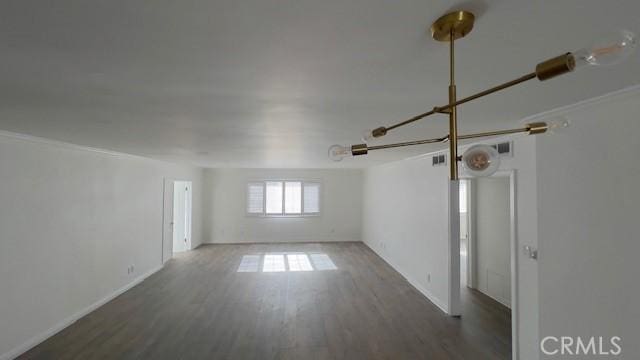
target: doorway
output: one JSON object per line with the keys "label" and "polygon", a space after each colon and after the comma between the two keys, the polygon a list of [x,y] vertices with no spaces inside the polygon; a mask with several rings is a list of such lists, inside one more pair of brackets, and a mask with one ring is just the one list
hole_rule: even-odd
{"label": "doorway", "polygon": [[179,180],[168,179],[164,179],[163,194],[163,226],[162,263],[164,263],[172,257],[173,253],[186,251],[192,249],[191,240],[192,218],[192,182]]}
{"label": "doorway", "polygon": [[460,287],[462,303],[462,315],[472,317],[477,315],[469,313],[476,311],[471,303],[481,301],[494,309],[496,315],[505,320],[500,323],[503,328],[504,339],[512,343],[512,358],[517,358],[516,280],[517,276],[515,226],[515,173],[511,171],[501,171],[489,177],[462,179],[459,186],[460,232]]}
{"label": "doorway", "polygon": [[189,181],[174,181],[173,202],[173,253],[186,251],[191,249],[191,237],[192,193],[191,188],[193,184]]}

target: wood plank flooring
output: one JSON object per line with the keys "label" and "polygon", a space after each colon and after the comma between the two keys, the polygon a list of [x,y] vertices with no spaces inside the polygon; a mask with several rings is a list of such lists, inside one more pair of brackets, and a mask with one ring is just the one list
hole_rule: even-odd
{"label": "wood plank flooring", "polygon": [[[464,312],[462,318],[448,317],[409,284],[405,279],[362,243],[206,245],[193,251],[176,256],[161,270],[140,284],[85,317],[20,357],[25,359],[339,359],[510,359],[510,313],[507,308],[477,292],[463,290]],[[300,272],[237,272],[243,256],[272,252],[298,252],[327,254],[339,269],[335,270]]]}

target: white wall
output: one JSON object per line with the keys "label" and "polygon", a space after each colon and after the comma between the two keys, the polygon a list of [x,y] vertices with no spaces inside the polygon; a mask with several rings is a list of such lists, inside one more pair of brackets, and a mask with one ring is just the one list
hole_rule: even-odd
{"label": "white wall", "polygon": [[477,283],[477,289],[505,305],[510,307],[511,286],[511,223],[510,200],[510,178],[503,176],[480,178],[472,180],[475,184],[474,208],[471,215],[475,217],[475,230],[473,239],[475,247],[475,267]]}
{"label": "white wall", "polygon": [[[606,345],[610,336],[620,336],[623,353],[619,359],[637,359],[640,352],[640,306],[640,269],[638,258],[640,251],[640,239],[638,227],[640,218],[640,161],[638,157],[640,150],[640,89],[635,88],[553,114],[564,114],[573,124],[563,133],[539,138],[537,148],[538,170],[540,292],[540,338],[547,336],[580,336],[584,338],[604,336]],[[579,358],[602,358],[595,356],[581,356]]]}
{"label": "white wall", "polygon": [[[133,156],[93,150],[46,140],[0,132],[0,358],[15,356],[44,338],[96,303],[161,266],[162,238],[163,176],[193,180],[195,192],[194,200],[200,198],[202,187],[202,169],[174,165]],[[195,202],[193,235],[197,246],[201,238],[201,202]],[[129,265],[136,266],[132,274],[126,273]]]}
{"label": "white wall", "polygon": [[[300,169],[206,169],[205,174],[205,238],[207,242],[216,243],[267,242],[344,241],[361,241],[362,171],[358,169],[308,170]],[[305,217],[281,218],[246,216],[246,189],[248,181],[266,179],[317,179],[322,181],[321,197],[321,216]]]}
{"label": "white wall", "polygon": [[[437,305],[447,312],[449,274],[447,265],[448,253],[448,167],[431,167],[431,154],[370,168],[365,171],[364,180],[363,241],[388,262]],[[502,160],[501,170],[515,170],[516,182],[516,241],[520,250],[524,245],[537,246],[537,226],[535,141],[535,137],[514,137],[514,157]],[[522,359],[536,359],[538,352],[538,323],[537,262],[525,257],[521,251],[517,251],[518,286],[516,290],[519,307],[513,309],[519,319],[518,327],[519,339],[517,346]],[[493,139],[492,142],[498,142],[502,139]],[[427,281],[429,273],[432,281]]]}
{"label": "white wall", "polygon": [[431,167],[431,157],[419,157],[408,160],[390,163],[370,168],[365,171],[363,203],[363,241],[389,263],[417,288],[427,295],[438,306],[447,312],[448,294],[448,209],[448,166]]}

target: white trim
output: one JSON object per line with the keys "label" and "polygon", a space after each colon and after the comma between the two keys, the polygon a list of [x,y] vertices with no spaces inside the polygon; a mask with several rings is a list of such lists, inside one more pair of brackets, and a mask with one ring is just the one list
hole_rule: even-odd
{"label": "white trim", "polygon": [[281,245],[302,244],[311,244],[318,243],[316,244],[335,243],[344,243],[359,242],[362,240],[351,239],[339,240],[335,240],[329,237],[318,240],[314,238],[310,239],[301,239],[297,238],[292,240],[288,240],[266,241],[252,239],[242,240],[226,240],[218,242],[207,242],[202,244],[209,245],[240,245],[263,244],[277,244]]}
{"label": "white trim", "polygon": [[[519,248],[517,236],[517,185],[516,170],[513,169],[508,171],[504,171],[508,174],[510,185],[510,232],[511,254],[511,295],[510,304],[512,328],[512,359],[519,360],[519,322],[518,281],[519,276],[518,267],[518,248]],[[500,171],[496,173],[502,173]]]}
{"label": "white trim", "polygon": [[[518,256],[517,221],[517,186],[516,169],[510,169],[508,170],[500,170],[489,177],[505,177],[509,179],[510,205],[510,275],[511,295],[510,304],[505,304],[503,299],[498,299],[486,294],[488,296],[511,309],[512,359],[516,360],[519,359],[518,337],[519,319],[518,314],[519,308],[518,295],[518,280],[519,276],[518,267]],[[469,207],[470,213],[475,225],[476,212],[474,202],[473,207]],[[472,193],[475,198],[477,189],[474,180],[469,183],[474,183]],[[472,253],[469,244],[467,256],[469,258],[475,254],[475,249]],[[475,233],[468,240],[468,244],[475,241]],[[477,274],[473,274],[474,279],[477,279]],[[473,177],[465,177],[465,179],[473,179]]]}
{"label": "white trim", "polygon": [[462,177],[460,179],[460,185],[464,182],[467,189],[466,200],[467,213],[466,217],[467,236],[466,241],[467,239],[466,274],[467,280],[465,285],[469,288],[474,289],[476,286],[475,272],[473,270],[475,263],[472,255],[475,250],[472,240],[474,227],[472,216],[472,208],[475,204],[472,198],[473,191],[476,191],[471,187],[474,187],[475,183],[469,179]]}
{"label": "white trim", "polygon": [[[163,189],[162,200],[163,198],[162,207],[162,235],[161,258],[161,264],[163,264],[167,261],[164,257],[165,249],[165,245],[167,241],[166,237],[166,226],[170,223],[167,220],[169,214],[167,214],[167,208],[166,203],[168,200],[166,196],[167,188],[169,183],[173,188],[173,180],[163,176]],[[173,206],[173,199],[171,199],[171,206]]]}
{"label": "white trim", "polygon": [[72,324],[83,317],[107,303],[140,283],[153,274],[162,269],[163,264],[152,269],[121,288],[116,290],[110,294],[70,316],[62,320],[52,327],[36,335],[22,344],[5,353],[0,356],[0,360],[12,360],[31,349]]}
{"label": "white trim", "polygon": [[435,305],[446,314],[450,313],[446,303],[437,297],[432,293],[426,289],[417,281],[410,276],[398,265],[393,263],[389,258],[385,256],[383,252],[377,250],[372,246],[366,242],[361,242],[364,244],[389,265],[403,277],[415,288],[432,303]]}
{"label": "white trim", "polygon": [[462,312],[460,285],[460,231],[459,190],[459,180],[448,180],[448,229],[448,258],[447,256],[449,280],[448,284],[448,307],[450,316],[460,316]]}
{"label": "white trim", "polygon": [[194,165],[182,163],[176,163],[158,159],[146,157],[138,155],[114,151],[110,150],[79,145],[62,141],[54,140],[31,135],[18,133],[2,130],[0,130],[0,137],[28,142],[41,144],[66,149],[91,152],[106,155],[123,158],[152,161],[166,164],[198,167]]}
{"label": "white trim", "polygon": [[252,241],[230,242],[226,241],[222,242],[210,242],[202,243],[201,246],[204,245],[244,245],[267,244],[297,244],[320,243],[324,244],[327,243],[337,243],[341,244],[348,243],[364,243],[360,240],[292,240],[290,241]]}
{"label": "white trim", "polygon": [[630,95],[635,92],[640,92],[640,84],[613,91],[599,96],[579,101],[575,103],[559,107],[545,111],[526,117],[521,120],[523,122],[531,122],[550,117],[561,115],[584,107],[591,106],[616,97]]}

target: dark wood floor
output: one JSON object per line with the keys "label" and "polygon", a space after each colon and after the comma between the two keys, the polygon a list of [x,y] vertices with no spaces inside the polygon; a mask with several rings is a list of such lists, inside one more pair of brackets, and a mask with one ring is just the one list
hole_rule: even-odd
{"label": "dark wood floor", "polygon": [[[505,307],[477,292],[463,291],[464,311],[462,318],[448,317],[424,297],[378,256],[361,243],[326,243],[322,244],[303,244],[205,245],[194,251],[179,255],[167,263],[163,269],[138,285],[23,355],[23,359],[337,359],[510,359],[510,312]],[[279,251],[296,251],[328,254],[339,270],[270,273],[237,271],[243,255]]]}

